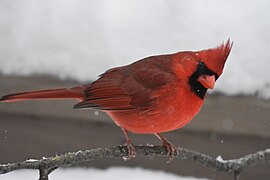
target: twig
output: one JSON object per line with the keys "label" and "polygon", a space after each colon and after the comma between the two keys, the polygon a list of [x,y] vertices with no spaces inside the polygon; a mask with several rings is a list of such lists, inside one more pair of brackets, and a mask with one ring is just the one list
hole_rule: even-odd
{"label": "twig", "polygon": [[240,178],[240,172],[236,171],[234,171],[234,180],[239,180]]}
{"label": "twig", "polygon": [[41,164],[39,170],[39,176],[40,174],[39,180],[48,180],[49,179],[48,174],[49,176],[49,169],[45,166],[47,165],[42,166]]}
{"label": "twig", "polygon": [[[15,170],[24,169],[39,169],[40,173],[40,177],[39,180],[48,180],[48,175],[53,171],[59,167],[72,165],[83,162],[103,159],[123,157],[127,156],[127,146],[118,146],[120,147],[101,148],[75,152],[61,155],[53,157],[45,158],[38,160],[29,160],[22,162],[4,164],[0,164],[0,174],[4,174]],[[175,158],[179,158],[189,160],[198,164],[200,164],[216,171],[225,173],[234,172],[234,178],[239,180],[239,174],[245,169],[257,165],[257,164],[268,163],[270,162],[270,149],[259,151],[255,153],[246,155],[237,159],[227,160],[223,160],[219,158],[214,158],[202,153],[183,148],[178,148],[179,153],[175,152]],[[166,156],[167,152],[165,147],[161,146],[135,146],[137,156]]]}

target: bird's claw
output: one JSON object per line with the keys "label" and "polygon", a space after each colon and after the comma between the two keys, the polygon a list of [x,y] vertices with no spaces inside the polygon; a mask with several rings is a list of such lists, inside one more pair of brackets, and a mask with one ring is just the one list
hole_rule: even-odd
{"label": "bird's claw", "polygon": [[135,158],[136,154],[135,148],[132,142],[129,137],[128,132],[126,129],[122,128],[123,131],[125,135],[127,142],[126,144],[127,148],[127,152],[128,150],[127,154],[128,155],[123,157],[124,161],[130,160],[131,158]]}
{"label": "bird's claw", "polygon": [[124,161],[131,160],[129,159],[135,158],[136,154],[135,148],[133,144],[131,142],[127,142],[126,146],[127,146],[128,155],[123,157]]}
{"label": "bird's claw", "polygon": [[164,146],[166,148],[167,152],[167,156],[169,156],[169,161],[168,159],[167,163],[170,163],[173,159],[175,155],[179,155],[179,152],[177,148],[170,142],[164,137],[160,134],[158,133],[154,134],[162,141],[162,146]]}
{"label": "bird's claw", "polygon": [[166,148],[167,152],[167,154],[165,155],[169,156],[169,160],[166,162],[169,163],[173,160],[174,156],[175,156],[179,155],[179,151],[177,149],[173,144],[168,141],[163,141],[162,145]]}

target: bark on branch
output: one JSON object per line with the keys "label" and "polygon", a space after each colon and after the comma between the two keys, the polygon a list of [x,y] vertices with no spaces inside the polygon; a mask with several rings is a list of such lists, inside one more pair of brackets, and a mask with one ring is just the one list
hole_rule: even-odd
{"label": "bark on branch", "polygon": [[[89,150],[63,154],[58,156],[40,159],[41,160],[27,160],[23,162],[12,163],[4,164],[0,164],[0,174],[4,174],[15,170],[24,169],[38,169],[40,173],[39,180],[48,180],[48,175],[53,171],[59,167],[72,165],[83,162],[103,159],[124,157],[127,156],[127,146],[117,146],[119,147],[101,148],[93,149]],[[235,180],[239,178],[239,174],[245,169],[254,166],[258,164],[266,163],[270,163],[270,148],[265,150],[259,151],[255,153],[246,155],[237,159],[225,160],[220,159],[222,158],[214,158],[202,153],[179,147],[178,150],[180,152],[173,157],[188,160],[207,167],[217,171],[225,173],[234,172],[235,176]],[[166,156],[167,152],[165,147],[161,146],[135,146],[137,156]]]}

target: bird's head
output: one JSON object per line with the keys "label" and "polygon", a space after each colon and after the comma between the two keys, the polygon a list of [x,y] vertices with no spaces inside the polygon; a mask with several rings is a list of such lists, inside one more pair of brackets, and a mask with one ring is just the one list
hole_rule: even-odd
{"label": "bird's head", "polygon": [[196,59],[198,61],[197,72],[199,76],[197,80],[199,82],[206,88],[209,89],[213,89],[215,84],[215,81],[219,78],[223,71],[225,63],[228,57],[232,47],[233,43],[229,40],[225,43],[223,43],[219,46],[215,48],[194,52],[195,56],[197,56]]}
{"label": "bird's head", "polygon": [[229,39],[228,41],[215,48],[199,51],[191,51],[181,52],[177,54],[176,59],[181,59],[181,68],[177,68],[177,71],[180,78],[185,76],[188,80],[192,91],[198,95],[202,100],[204,97],[207,89],[213,89],[216,81],[220,76],[222,74],[225,63],[230,52],[233,44]]}
{"label": "bird's head", "polygon": [[[202,98],[203,98],[207,89],[213,89],[216,81],[219,78],[223,71],[225,63],[228,57],[232,47],[233,43],[229,40],[225,43],[223,43],[219,46],[215,48],[200,51],[194,52],[193,53],[197,62],[197,68],[190,78],[190,82],[191,86],[196,93]],[[199,92],[201,91],[206,91],[204,92]]]}

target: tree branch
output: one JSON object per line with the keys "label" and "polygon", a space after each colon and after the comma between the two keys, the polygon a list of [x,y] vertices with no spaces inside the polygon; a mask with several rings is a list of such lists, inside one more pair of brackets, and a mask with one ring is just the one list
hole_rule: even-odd
{"label": "tree branch", "polygon": [[[12,163],[4,164],[0,164],[0,174],[4,174],[15,170],[24,169],[39,169],[40,173],[40,177],[39,180],[48,180],[48,175],[53,171],[59,167],[72,165],[83,162],[103,159],[110,158],[114,158],[123,157],[127,156],[127,146],[117,146],[119,147],[101,148],[93,149],[89,150],[63,154],[58,156],[40,159],[41,160],[27,160],[23,162]],[[179,153],[176,152],[174,157],[189,160],[198,164],[200,164],[214,170],[225,173],[234,172],[235,179],[239,179],[239,174],[245,169],[257,165],[257,164],[268,163],[270,162],[270,149],[259,151],[255,153],[246,155],[237,159],[228,160],[224,160],[221,158],[214,158],[202,153],[179,147],[178,149]],[[167,153],[166,148],[162,146],[135,146],[137,156],[160,156],[164,157]]]}

